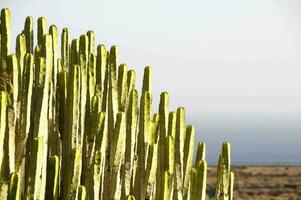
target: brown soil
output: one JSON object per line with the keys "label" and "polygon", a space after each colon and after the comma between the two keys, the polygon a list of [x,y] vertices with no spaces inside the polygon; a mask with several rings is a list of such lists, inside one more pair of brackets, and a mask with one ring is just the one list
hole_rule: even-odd
{"label": "brown soil", "polygon": [[[234,197],[235,200],[250,200],[248,199],[257,200],[301,200],[301,167],[260,166],[252,166],[248,167],[232,167],[232,170],[235,174]],[[210,199],[214,197],[216,180],[216,167],[208,167],[208,177],[207,194]]]}

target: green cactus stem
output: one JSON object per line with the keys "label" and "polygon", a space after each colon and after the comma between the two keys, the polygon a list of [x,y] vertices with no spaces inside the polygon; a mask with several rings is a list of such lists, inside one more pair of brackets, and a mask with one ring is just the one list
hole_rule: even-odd
{"label": "green cactus stem", "polygon": [[127,92],[127,65],[125,64],[121,64],[118,69],[118,107],[119,111],[125,111],[126,102]]}
{"label": "green cactus stem", "polygon": [[10,53],[11,43],[11,18],[9,9],[5,8],[1,10],[1,29],[0,27],[1,33],[1,51],[0,49],[1,55],[0,54],[1,61],[0,72],[2,73],[6,71],[7,69],[7,58]]}
{"label": "green cactus stem", "polygon": [[163,198],[165,200],[171,200],[172,198],[173,181],[173,175],[168,172],[169,171],[164,171],[163,176],[163,190],[162,188]]}
{"label": "green cactus stem", "polygon": [[[165,168],[165,161],[168,153],[168,149],[165,149],[165,141],[167,136],[168,128],[168,103],[169,97],[167,92],[163,92],[160,96],[159,111],[160,120],[159,121],[159,127],[160,127],[158,143],[158,155],[157,178],[157,188],[161,188],[163,184],[162,179]],[[164,191],[158,190],[157,191],[157,197],[161,199],[163,198],[163,194],[160,194]]]}
{"label": "green cactus stem", "polygon": [[80,200],[86,200],[87,195],[85,186],[80,185],[78,191],[77,199]]}
{"label": "green cactus stem", "polygon": [[229,200],[233,200],[233,195],[234,197],[233,193],[234,187],[234,173],[232,172],[230,172],[230,178],[229,191],[228,190],[229,196]]}
{"label": "green cactus stem", "polygon": [[177,113],[175,112],[170,112],[169,115],[168,120],[169,118],[168,123],[168,135],[172,137],[174,140],[176,136],[176,121]]}
{"label": "green cactus stem", "polygon": [[186,137],[184,147],[184,168],[183,173],[184,171],[183,184],[183,195],[184,199],[188,199],[189,191],[190,176],[191,172],[192,165],[193,159],[194,145],[195,135],[195,131],[193,126],[189,125],[186,129]]}
{"label": "green cactus stem", "polygon": [[135,200],[135,197],[132,195],[128,195],[127,198],[127,200]]}
{"label": "green cactus stem", "polygon": [[43,42],[43,37],[46,33],[47,27],[46,29],[47,24],[46,26],[46,21],[45,17],[39,17],[37,21],[37,42],[39,46],[41,46]]}
{"label": "green cactus stem", "polygon": [[125,158],[125,162],[124,183],[124,189],[125,197],[129,195],[133,188],[133,182],[132,178],[134,171],[134,158],[135,154],[136,134],[137,130],[138,112],[138,95],[137,90],[133,89],[130,94],[129,100],[128,111],[127,109],[126,134],[126,141]]}
{"label": "green cactus stem", "polygon": [[195,192],[196,190],[195,196],[196,194],[195,199],[198,200],[205,200],[206,196],[206,189],[207,171],[207,165],[206,161],[202,160],[198,163],[196,170],[196,174],[195,185],[192,185],[192,187],[195,187]]}
{"label": "green cactus stem", "polygon": [[68,191],[68,199],[69,199],[73,200],[78,199],[78,193],[80,185],[81,167],[82,167],[81,156],[82,158],[81,148],[79,147],[75,148],[74,147],[72,154],[73,154],[72,161],[72,176]]}
{"label": "green cactus stem", "polygon": [[88,110],[91,106],[92,99],[94,95],[96,95],[96,77],[96,56],[95,58],[94,54],[89,54],[88,67],[89,67],[88,74],[89,72],[88,81],[88,98],[90,98],[86,101],[89,101],[88,108]]}
{"label": "green cactus stem", "polygon": [[132,90],[135,89],[136,74],[134,70],[129,70],[127,73],[127,95],[129,96]]}
{"label": "green cactus stem", "polygon": [[34,44],[33,26],[33,18],[29,16],[29,17],[26,18],[24,26],[23,34],[25,35],[26,41],[26,52],[29,53],[33,54],[34,47],[33,42]]}
{"label": "green cactus stem", "polygon": [[90,184],[84,183],[87,185],[89,185],[88,188],[90,191],[93,190],[90,194],[91,194],[91,198],[98,199],[102,199],[103,195],[104,187],[104,171],[105,167],[107,164],[105,159],[107,144],[108,137],[107,132],[107,127],[105,113],[101,111],[98,115],[97,122],[97,131],[95,139],[95,151],[93,158],[94,158],[93,167],[93,184],[91,187]]}
{"label": "green cactus stem", "polygon": [[[108,72],[108,100],[108,123],[109,139],[109,143],[110,155],[115,155],[113,153],[114,145],[110,143],[114,142],[114,126],[116,121],[116,117],[118,110],[118,96],[117,79],[116,75],[117,59],[118,50],[116,46],[112,46],[110,50],[110,53],[108,67],[109,65]],[[109,162],[112,163],[112,161]]]}
{"label": "green cactus stem", "polygon": [[177,199],[183,199],[182,188],[183,184],[184,170],[184,165],[183,161],[184,157],[184,154],[183,154],[186,130],[185,123],[185,108],[181,107],[177,109],[176,126],[175,146],[175,172],[174,170],[175,176],[175,181],[174,198]]}
{"label": "green cactus stem", "polygon": [[16,55],[18,62],[19,67],[18,65],[18,67],[20,70],[20,78],[23,74],[24,68],[24,58],[27,51],[26,50],[26,38],[24,34],[21,34],[17,36],[16,45]]}
{"label": "green cactus stem", "polygon": [[88,40],[88,54],[94,54],[95,44],[95,39],[94,32],[90,30],[90,31],[87,32]]}
{"label": "green cactus stem", "polygon": [[69,40],[69,33],[67,28],[63,28],[61,36],[61,53],[62,67],[64,70],[68,70],[69,68],[69,47],[70,49]]}
{"label": "green cactus stem", "polygon": [[146,186],[146,190],[145,188],[146,194],[145,193],[146,199],[155,199],[156,173],[157,169],[157,160],[158,154],[157,149],[158,151],[158,145],[153,143],[149,145],[149,151],[148,155],[147,164],[145,172]]}
{"label": "green cactus stem", "polygon": [[10,175],[9,185],[8,194],[8,199],[11,200],[19,200],[20,198],[20,178],[18,173],[16,172],[15,172]]}
{"label": "green cactus stem", "polygon": [[206,146],[204,142],[199,142],[198,144],[196,157],[195,166],[197,166],[198,162],[199,164],[201,160],[205,160],[206,152]]}
{"label": "green cactus stem", "polygon": [[150,127],[150,106],[151,98],[150,93],[147,91],[142,94],[140,105],[140,112],[139,127],[137,139],[137,154],[138,160],[137,169],[134,186],[135,188],[134,194],[136,198],[140,199],[144,199],[145,197],[145,182],[146,184],[145,170],[147,154],[147,147],[149,139]]}
{"label": "green cactus stem", "polygon": [[59,170],[60,165],[59,158],[57,155],[51,156],[53,157],[48,158],[47,167],[47,174],[46,193],[46,198],[49,199],[55,200],[58,199],[59,175]]}
{"label": "green cactus stem", "polygon": [[164,171],[168,171],[172,176],[174,173],[175,151],[175,147],[174,138],[173,140],[172,136],[168,135],[166,139],[165,138],[164,147],[165,154],[164,152],[165,157],[164,162]]}
{"label": "green cactus stem", "polygon": [[7,124],[7,94],[5,91],[1,91],[1,108],[0,106],[1,111],[0,118],[0,149],[1,147],[0,154],[0,166],[1,166],[0,170],[1,180],[5,179],[4,178],[4,174],[5,174],[3,167],[2,168],[4,161],[5,163],[4,157],[5,159],[4,150],[4,141]]}
{"label": "green cactus stem", "polygon": [[230,143],[226,142],[224,142],[222,146],[222,151],[219,157],[217,174],[217,178],[216,191],[215,197],[217,200],[221,199],[224,200],[229,200],[231,195],[230,196],[231,192],[233,194],[231,187],[231,180],[230,161]]}
{"label": "green cactus stem", "polygon": [[110,199],[116,199],[114,200],[122,199],[121,194],[121,186],[122,180],[121,178],[123,174],[121,167],[122,166],[124,161],[125,145],[126,134],[125,131],[125,115],[123,112],[119,112],[117,115],[113,142],[112,147],[113,150],[111,155],[113,159],[112,160],[112,165],[111,186]]}
{"label": "green cactus stem", "polygon": [[152,81],[152,68],[149,66],[147,66],[146,68],[145,66],[144,73],[142,88],[142,93],[146,92],[147,90],[150,94],[151,95],[152,93],[152,87],[151,89]]}
{"label": "green cactus stem", "polygon": [[41,137],[39,138],[35,138],[33,141],[32,145],[32,149],[30,165],[28,171],[28,175],[25,176],[27,177],[26,184],[26,199],[39,199],[44,196],[41,192],[42,188],[42,182],[41,178],[42,178],[43,157],[44,142],[43,139],[45,138]]}
{"label": "green cactus stem", "polygon": [[102,43],[100,46],[99,44],[97,48],[96,65],[96,90],[97,94],[102,94],[102,93],[104,90],[105,84],[104,86],[106,70],[107,62],[107,52],[105,47]]}

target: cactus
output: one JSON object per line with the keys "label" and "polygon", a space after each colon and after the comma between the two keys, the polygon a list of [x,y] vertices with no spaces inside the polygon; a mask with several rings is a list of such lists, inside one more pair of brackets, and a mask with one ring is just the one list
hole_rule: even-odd
{"label": "cactus", "polygon": [[6,71],[7,69],[7,58],[10,53],[11,43],[11,26],[10,22],[11,18],[9,9],[5,8],[1,10],[1,29],[0,27],[1,33],[1,46],[0,50],[1,54],[0,56],[1,60],[0,67],[0,72],[2,73]]}
{"label": "cactus", "polygon": [[117,117],[113,134],[113,139],[111,149],[112,147],[112,162],[111,166],[112,166],[111,176],[110,199],[122,199],[121,196],[121,186],[122,180],[123,179],[119,178],[123,176],[122,166],[124,161],[125,145],[125,116],[123,112],[118,112]]}
{"label": "cactus", "polygon": [[85,186],[80,185],[78,190],[78,194],[77,199],[82,200],[86,200],[87,195]]}
{"label": "cactus", "polygon": [[10,182],[9,184],[8,199],[11,200],[19,200],[20,198],[20,181],[19,174],[16,172],[15,172],[11,174],[9,182]]}
{"label": "cactus", "polygon": [[47,175],[46,194],[46,198],[55,200],[58,199],[58,190],[59,184],[58,186],[59,180],[59,157],[56,155],[49,158],[48,157],[47,168]]}
{"label": "cactus", "polygon": [[190,175],[192,166],[193,158],[194,143],[195,131],[193,126],[190,125],[186,127],[186,138],[184,146],[184,168],[183,173],[184,171],[183,182],[183,195],[184,199],[188,199],[189,189]]}
{"label": "cactus", "polygon": [[232,200],[233,198],[233,191],[232,193],[234,176],[233,172],[231,172],[230,167],[230,143],[226,142],[224,142],[222,146],[222,151],[219,157],[218,166],[218,173],[217,181],[215,198],[218,200],[220,199],[223,200]]}
{"label": "cactus", "polygon": [[25,35],[26,41],[26,52],[29,53],[33,54],[34,41],[32,40],[34,40],[33,29],[33,18],[31,17],[27,17],[25,21],[23,33]]}
{"label": "cactus", "polygon": [[135,151],[136,137],[138,114],[138,97],[137,90],[133,89],[130,94],[129,99],[127,115],[126,137],[125,161],[124,183],[124,186],[123,184],[125,196],[129,195],[133,187],[133,183],[132,178],[134,171],[134,161]]}
{"label": "cactus", "polygon": [[5,158],[4,151],[4,141],[7,124],[7,93],[3,91],[1,91],[1,108],[0,120],[1,118],[0,125],[0,149],[1,147],[0,154],[0,166],[1,166],[0,170],[1,180],[5,179],[4,178],[4,174],[5,174],[4,170],[5,170],[3,166],[6,165],[3,163],[7,162],[3,159]]}
{"label": "cactus", "polygon": [[200,163],[201,160],[205,160],[206,152],[206,146],[204,142],[201,142],[198,144],[197,151],[195,164],[196,166],[199,162]]}
{"label": "cactus", "polygon": [[[77,39],[71,39],[67,28],[62,29],[60,40],[58,27],[51,25],[47,30],[46,19],[40,16],[37,21],[37,45],[34,47],[34,30],[32,17],[27,17],[21,34],[17,35],[15,52],[11,54],[10,11],[4,8],[1,12],[0,29],[0,186],[0,199],[104,199],[143,199],[166,200],[179,199],[204,200],[206,195],[207,164],[205,160],[206,147],[204,142],[198,143],[195,162],[193,161],[195,138],[195,131],[192,125],[185,125],[185,109],[181,106],[175,111],[169,111],[169,93],[161,92],[158,113],[152,113],[152,68],[148,65],[144,70],[142,89],[139,100],[136,85],[136,72],[125,64],[118,64],[118,50],[116,46],[111,46],[109,53],[102,43],[95,48],[95,35],[93,31],[88,31]],[[218,165],[218,177],[216,187],[216,199],[233,200],[234,175],[230,168],[230,143],[224,142]],[[59,53],[59,42],[61,48]]]}

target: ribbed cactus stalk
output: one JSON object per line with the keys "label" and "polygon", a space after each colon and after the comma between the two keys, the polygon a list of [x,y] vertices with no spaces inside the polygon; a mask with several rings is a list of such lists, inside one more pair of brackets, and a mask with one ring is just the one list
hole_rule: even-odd
{"label": "ribbed cactus stalk", "polygon": [[125,144],[125,139],[126,135],[125,128],[125,116],[123,112],[118,112],[114,130],[113,135],[112,149],[112,170],[111,175],[112,179],[111,180],[110,195],[110,199],[122,199],[121,194],[121,187],[122,181],[121,177],[123,176],[122,166],[124,162]]}
{"label": "ribbed cactus stalk", "polygon": [[[195,130],[193,126],[185,124],[185,109],[181,106],[175,111],[169,111],[169,93],[161,92],[158,113],[152,113],[152,70],[150,66],[145,67],[141,93],[139,94],[136,87],[136,72],[125,64],[118,64],[118,47],[112,46],[108,52],[104,44],[95,45],[95,32],[88,31],[77,39],[71,39],[67,27],[60,31],[55,25],[47,26],[45,17],[40,17],[37,21],[37,31],[35,35],[33,17],[27,17],[21,34],[17,35],[15,52],[11,52],[10,13],[8,9],[2,9],[0,24],[0,161],[0,199],[31,199],[35,200],[52,199],[98,199],[102,200],[113,199],[141,200],[146,199],[160,200],[205,199],[206,191],[207,164],[205,160],[206,147],[204,141],[197,144],[196,161],[193,162],[195,142]],[[226,142],[223,146],[218,165],[218,176],[216,188],[216,199],[233,200],[234,175],[230,168],[230,144]]]}
{"label": "ribbed cactus stalk", "polygon": [[127,93],[127,65],[125,64],[121,64],[118,69],[118,110],[121,111],[125,111],[126,102],[126,98],[128,94]]}
{"label": "ribbed cactus stalk", "polygon": [[138,166],[134,166],[135,150],[136,138],[138,114],[138,95],[137,90],[133,89],[130,94],[129,99],[127,114],[126,129],[126,146],[125,153],[124,180],[123,191],[126,197],[130,194],[133,189],[133,180],[134,168]]}
{"label": "ribbed cactus stalk", "polygon": [[175,182],[174,199],[179,199],[179,200],[183,199],[183,195],[182,191],[183,187],[184,159],[184,151],[183,153],[186,132],[185,121],[185,108],[181,107],[177,109],[176,131],[175,140],[175,172],[174,170],[175,176]]}
{"label": "ribbed cactus stalk", "polygon": [[35,138],[32,143],[32,147],[31,152],[32,150],[30,161],[30,165],[28,170],[28,174],[26,175],[27,179],[26,184],[26,199],[38,199],[42,196],[41,192],[42,188],[42,182],[41,177],[42,179],[43,155],[44,144],[43,140],[44,138],[40,137],[42,138]]}
{"label": "ribbed cactus stalk", "polygon": [[163,183],[162,192],[163,196],[162,194],[164,200],[171,200],[172,198],[173,181],[173,175],[168,172],[169,171],[164,171],[163,175],[163,179],[162,181]]}
{"label": "ribbed cactus stalk", "polygon": [[196,188],[194,190],[195,192],[195,199],[205,200],[206,196],[206,186],[207,168],[207,162],[202,160],[196,167],[196,174],[195,185],[193,185],[191,186]]}
{"label": "ribbed cactus stalk", "polygon": [[206,146],[204,142],[199,142],[198,146],[197,147],[196,159],[195,164],[196,166],[201,160],[205,160],[206,152]]}
{"label": "ribbed cactus stalk", "polygon": [[0,169],[1,180],[5,179],[5,168],[1,166],[6,166],[5,165],[4,163],[8,161],[6,159],[5,161],[4,146],[5,145],[4,142],[5,136],[7,124],[7,94],[5,91],[1,91],[1,105],[0,112],[1,110],[0,117],[0,149],[1,147],[0,154],[0,164],[1,168]]}
{"label": "ribbed cactus stalk", "polygon": [[233,184],[234,176],[233,172],[230,171],[230,143],[226,142],[224,142],[222,146],[222,151],[219,157],[218,166],[218,173],[216,189],[216,193],[215,195],[216,199],[227,200],[232,200],[233,198]]}
{"label": "ribbed cactus stalk", "polygon": [[59,179],[59,165],[60,167],[59,157],[55,155],[55,156],[48,158],[47,167],[47,175],[46,194],[46,198],[55,200],[58,199]]}
{"label": "ribbed cactus stalk", "polygon": [[33,47],[34,43],[33,39],[34,41],[33,28],[33,18],[31,17],[27,17],[25,21],[24,28],[22,33],[25,35],[26,41],[26,52],[29,53],[33,54]]}
{"label": "ribbed cactus stalk", "polygon": [[46,33],[47,28],[46,25],[46,19],[43,17],[39,17],[37,21],[37,43],[40,47],[42,45],[43,37]]}
{"label": "ribbed cactus stalk", "polygon": [[78,195],[77,199],[82,200],[86,200],[87,196],[87,194],[85,186],[80,185],[78,191]]}
{"label": "ribbed cactus stalk", "polygon": [[19,200],[20,198],[20,178],[18,173],[16,172],[15,172],[11,174],[9,182],[9,186],[8,199],[11,200],[9,199],[15,200]]}
{"label": "ribbed cactus stalk", "polygon": [[[161,189],[164,183],[163,181],[162,183],[162,177],[164,176],[165,166],[166,159],[168,155],[169,152],[167,150],[169,149],[165,149],[166,145],[165,144],[167,136],[168,128],[168,103],[169,97],[167,92],[163,92],[160,96],[159,113],[159,129],[160,127],[158,138],[158,151],[157,172],[157,179],[156,183],[157,183],[156,187]],[[162,199],[163,195],[162,190],[157,189],[157,198]]]}
{"label": "ribbed cactus stalk", "polygon": [[184,171],[183,184],[183,195],[184,199],[188,199],[189,191],[190,176],[191,172],[192,165],[193,159],[194,143],[195,135],[195,131],[193,126],[190,125],[186,127],[186,137],[184,147],[184,168],[183,173]]}
{"label": "ribbed cactus stalk", "polygon": [[27,51],[26,50],[26,38],[24,34],[21,34],[17,36],[16,47],[16,55],[18,62],[19,67],[18,65],[18,67],[20,71],[21,76],[20,77],[23,75],[24,67],[24,58]]}
{"label": "ribbed cactus stalk", "polygon": [[146,164],[146,198],[149,199],[153,199],[155,198],[156,184],[156,179],[157,173],[156,175],[158,164],[157,166],[158,158],[158,148],[157,139],[159,131],[159,115],[156,113],[151,121],[150,128],[150,140]]}
{"label": "ribbed cactus stalk", "polygon": [[67,28],[63,28],[61,36],[61,64],[64,70],[67,70],[69,66],[69,47],[70,49],[69,40],[69,33]]}
{"label": "ribbed cactus stalk", "polygon": [[143,92],[141,99],[140,106],[140,110],[139,127],[137,139],[137,160],[138,158],[137,170],[134,179],[135,177],[135,189],[134,193],[137,198],[140,199],[144,199],[145,197],[145,191],[146,177],[145,173],[146,161],[148,149],[148,140],[150,132],[150,107],[149,107],[151,99],[149,91],[145,91],[147,92]]}
{"label": "ribbed cactus stalk", "polygon": [[82,163],[81,158],[82,154],[80,146],[76,148],[74,148],[72,154],[72,164],[71,181],[69,185],[68,183],[68,194],[66,198],[67,199],[79,199],[79,192],[80,182]]}
{"label": "ribbed cactus stalk", "polygon": [[11,18],[9,9],[6,8],[1,10],[1,29],[0,27],[1,33],[1,44],[0,53],[1,63],[0,72],[2,73],[6,71],[7,69],[7,58],[10,53],[11,43]]}

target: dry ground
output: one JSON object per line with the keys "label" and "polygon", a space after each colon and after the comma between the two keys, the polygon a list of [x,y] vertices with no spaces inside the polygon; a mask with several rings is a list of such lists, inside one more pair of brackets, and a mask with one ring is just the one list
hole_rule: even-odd
{"label": "dry ground", "polygon": [[[235,174],[234,197],[235,200],[290,200],[301,200],[301,167],[285,167],[277,166],[273,167],[265,166],[252,166],[248,167],[231,167]],[[214,195],[215,191],[216,175],[216,167],[208,167],[208,178],[207,193],[210,200]]]}

